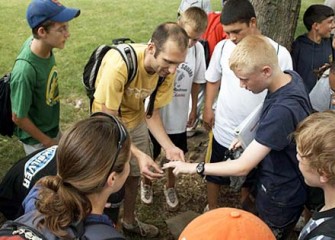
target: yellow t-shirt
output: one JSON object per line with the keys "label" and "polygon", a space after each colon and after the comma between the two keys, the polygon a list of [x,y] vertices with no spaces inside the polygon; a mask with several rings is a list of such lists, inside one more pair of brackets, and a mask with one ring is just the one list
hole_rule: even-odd
{"label": "yellow t-shirt", "polygon": [[[94,96],[94,100],[92,108],[93,112],[101,111],[101,104],[105,104],[106,107],[114,111],[118,111],[120,105],[121,109],[122,120],[130,130],[138,125],[145,120],[144,99],[148,97],[154,90],[157,84],[159,76],[156,74],[148,74],[144,67],[144,51],[147,45],[141,44],[132,44],[137,54],[138,69],[134,79],[125,90],[128,74],[126,65],[121,56],[117,51],[112,49],[106,53],[102,61],[97,77],[96,84],[95,83],[96,89]],[[173,93],[173,87],[174,75],[168,75],[158,90],[155,100],[154,109],[160,108],[166,105],[171,101]]]}

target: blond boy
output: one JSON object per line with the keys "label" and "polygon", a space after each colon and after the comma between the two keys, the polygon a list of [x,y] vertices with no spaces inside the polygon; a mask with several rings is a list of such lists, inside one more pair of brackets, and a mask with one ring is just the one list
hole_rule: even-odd
{"label": "blond boy", "polygon": [[[293,71],[282,71],[279,66],[276,51],[266,37],[258,35],[248,35],[240,42],[233,51],[229,60],[229,66],[240,81],[240,86],[256,94],[268,89],[268,93],[265,98],[255,138],[248,146],[240,157],[233,161],[227,161],[215,163],[187,163],[178,161],[167,163],[164,167],[172,167],[174,174],[185,173],[197,173],[201,175],[226,176],[245,176],[257,166],[257,174],[255,188],[255,202],[257,214],[272,230],[277,239],[286,239],[295,225],[302,211],[306,198],[306,187],[299,172],[295,144],[288,136],[294,131],[298,123],[310,114],[311,108],[306,91],[304,90],[303,83],[299,75]],[[240,146],[236,144],[233,148]]]}
{"label": "blond boy", "polygon": [[311,115],[299,124],[295,133],[295,137],[297,145],[297,156],[299,163],[299,168],[303,175],[306,184],[312,187],[317,187],[323,190],[325,200],[325,204],[319,212],[315,212],[312,217],[300,233],[299,240],[312,239],[335,239],[335,153],[335,144],[334,140],[335,136],[335,111],[327,111],[325,112],[315,113]]}

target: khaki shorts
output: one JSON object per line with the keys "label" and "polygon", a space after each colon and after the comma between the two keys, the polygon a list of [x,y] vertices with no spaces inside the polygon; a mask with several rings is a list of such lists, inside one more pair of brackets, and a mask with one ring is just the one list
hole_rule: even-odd
{"label": "khaki shorts", "polygon": [[[152,148],[151,143],[149,138],[149,134],[146,123],[144,122],[132,129],[128,129],[131,139],[132,142],[137,148],[151,157],[152,157]],[[141,176],[137,158],[136,158],[132,155],[131,159],[130,160],[130,171],[129,176]]]}

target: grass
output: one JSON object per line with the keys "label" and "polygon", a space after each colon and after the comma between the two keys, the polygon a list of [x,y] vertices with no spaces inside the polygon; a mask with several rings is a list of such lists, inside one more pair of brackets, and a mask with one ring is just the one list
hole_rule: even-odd
{"label": "grass", "polygon": [[[101,44],[111,43],[112,39],[125,36],[130,38],[137,42],[145,42],[149,39],[154,28],[160,23],[167,21],[175,21],[179,1],[158,1],[150,0],[134,1],[126,0],[122,1],[114,0],[99,0],[95,1],[87,0],[63,0],[62,3],[67,6],[79,7],[81,10],[81,15],[76,19],[70,22],[70,28],[71,36],[63,50],[54,49],[54,51],[59,70],[59,84],[61,95],[61,127],[64,131],[71,124],[77,120],[88,116],[88,101],[81,80],[83,68],[89,56],[95,47]],[[8,1],[4,0],[0,0],[1,5],[0,16],[6,16],[0,23],[0,28],[3,32],[0,36],[0,43],[2,56],[0,59],[0,73],[9,72],[22,44],[31,33],[25,18],[25,12],[28,5],[29,1],[15,0]],[[15,137],[11,138],[0,137],[0,158],[3,163],[0,172],[0,178],[12,163],[24,155],[21,145]],[[78,101],[83,101],[82,107],[77,109],[75,106]],[[161,9],[166,9],[166,11],[161,11]]]}
{"label": "grass", "polygon": [[[83,86],[81,82],[82,70],[89,56],[94,48],[100,44],[111,43],[112,39],[125,36],[130,38],[137,42],[146,42],[149,38],[154,28],[160,23],[166,21],[176,21],[176,13],[180,0],[165,1],[143,0],[139,1],[97,0],[99,1],[81,0],[65,0],[61,2],[68,6],[80,7],[81,11],[81,15],[76,19],[70,22],[71,37],[63,50],[54,49],[59,70],[59,82],[61,94],[61,128],[64,130],[75,121],[83,118],[88,115],[88,103]],[[30,30],[25,19],[25,12],[28,5],[29,1],[13,0],[10,1],[0,0],[1,6],[0,15],[5,16],[6,21],[0,22],[0,28],[4,34],[0,34],[0,43],[2,55],[0,59],[0,73],[9,72],[22,44],[30,34]],[[0,178],[12,163],[24,155],[24,153],[18,141],[15,137],[12,138],[0,137],[0,158],[3,164],[0,170]],[[221,5],[221,1],[212,1],[212,10],[220,10]],[[302,1],[302,12],[310,3],[321,3],[321,0],[317,1]],[[297,34],[302,34],[305,30],[300,18]],[[74,108],[79,101],[83,103],[80,108]]]}
{"label": "grass", "polygon": [[[174,0],[167,1],[159,0],[144,0],[136,1],[126,0],[122,1],[116,0],[62,0],[63,4],[70,7],[77,7],[81,9],[81,15],[77,18],[70,22],[70,30],[71,36],[63,50],[55,49],[54,52],[58,66],[59,72],[59,84],[61,96],[61,129],[64,130],[74,122],[88,116],[88,101],[81,81],[82,73],[85,64],[94,48],[101,44],[111,44],[113,38],[128,37],[137,42],[147,42],[156,26],[165,21],[175,21],[180,0]],[[2,32],[0,36],[1,56],[0,61],[0,73],[2,74],[11,70],[16,57],[23,43],[31,34],[31,32],[25,18],[25,12],[30,1],[14,0],[9,1],[1,0],[0,16],[5,16],[0,23],[0,28]],[[13,162],[25,155],[20,143],[16,137],[10,138],[0,136],[0,160],[2,164],[0,171],[0,178],[2,177]],[[212,6],[212,10],[220,10],[221,5],[220,1],[213,1]],[[80,108],[74,108],[79,101],[83,103]]]}
{"label": "grass", "polygon": [[[81,16],[70,22],[70,28],[71,36],[64,50],[54,50],[59,70],[59,81],[61,96],[61,129],[64,130],[74,122],[88,116],[88,101],[81,80],[83,68],[92,50],[101,44],[111,43],[112,39],[120,37],[129,37],[137,42],[145,42],[149,39],[154,28],[159,24],[165,21],[175,21],[180,0],[141,0],[137,1],[125,0],[62,0],[63,5],[81,8]],[[30,0],[0,0],[0,16],[3,16],[0,25],[1,32],[0,39],[1,56],[0,61],[0,74],[10,71],[16,57],[22,44],[31,33],[25,19],[25,12]],[[15,137],[9,138],[0,136],[0,159],[1,163],[0,174],[0,179],[12,164],[24,155],[21,144]],[[162,211],[161,207],[155,212],[146,207],[140,207],[141,218],[148,218],[166,232],[166,227],[162,219],[152,220]],[[200,202],[205,202],[195,198],[194,191],[190,202],[183,199],[183,207],[199,211],[204,206],[192,206]],[[301,10],[303,12],[311,4],[324,2],[320,0],[315,1],[303,0]],[[305,32],[300,15],[296,36]],[[221,1],[212,1],[212,10],[221,10]],[[75,107],[80,100],[82,104],[79,108]]]}
{"label": "grass", "polygon": [[[156,25],[165,21],[176,21],[176,13],[181,0],[172,0],[168,1],[158,0],[144,0],[136,1],[126,0],[122,1],[114,0],[64,0],[61,2],[67,6],[79,7],[81,10],[81,16],[70,22],[71,37],[63,50],[56,49],[54,51],[59,69],[59,81],[61,96],[61,128],[64,130],[75,121],[88,116],[88,102],[81,81],[82,70],[89,56],[94,48],[100,44],[111,43],[112,39],[125,36],[130,38],[137,42],[145,42],[149,39],[152,32]],[[16,57],[22,44],[31,33],[25,18],[25,11],[30,1],[14,0],[8,1],[4,0],[0,0],[1,5],[0,12],[0,16],[5,16],[0,23],[0,28],[2,32],[0,36],[1,56],[0,61],[0,74],[10,71]],[[11,164],[24,155],[22,148],[16,138],[8,138],[0,136],[0,157],[2,164],[0,171],[0,179]],[[302,13],[311,3],[321,3],[321,0],[315,1],[302,1]],[[212,0],[212,10],[221,10],[221,1],[216,1]],[[305,30],[300,18],[296,35],[302,34]],[[79,108],[74,108],[79,100],[84,104]]]}

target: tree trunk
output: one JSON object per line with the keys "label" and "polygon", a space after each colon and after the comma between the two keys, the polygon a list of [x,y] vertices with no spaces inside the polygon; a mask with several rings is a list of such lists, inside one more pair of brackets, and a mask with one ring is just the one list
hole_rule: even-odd
{"label": "tree trunk", "polygon": [[257,19],[257,23],[259,28],[263,34],[271,38],[287,48],[289,50],[291,49],[291,45],[293,41],[297,25],[297,22],[301,5],[301,0],[251,0],[256,12]]}

